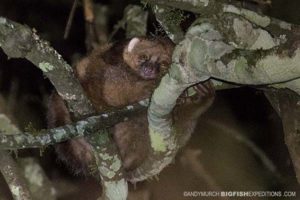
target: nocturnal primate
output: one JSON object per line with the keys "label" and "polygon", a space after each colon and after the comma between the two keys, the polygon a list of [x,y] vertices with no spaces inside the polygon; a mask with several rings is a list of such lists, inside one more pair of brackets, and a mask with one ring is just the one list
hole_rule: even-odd
{"label": "nocturnal primate", "polygon": [[[106,107],[121,107],[125,105],[131,104],[150,97],[163,75],[167,73],[168,67],[170,66],[174,45],[169,39],[157,37],[155,38],[137,37],[128,40],[108,45],[105,47],[94,50],[90,55],[80,61],[75,68],[75,73],[81,84],[86,94],[98,112],[104,111]],[[148,133],[147,113],[145,111],[129,119],[128,121],[119,123],[114,126],[110,130],[119,150],[123,164],[124,169],[128,171],[135,169],[144,161],[150,148],[150,143]],[[75,173],[86,173],[93,162],[93,157],[91,151],[91,146],[82,138],[69,140],[55,147],[59,157],[63,160],[72,168]],[[196,90],[200,95],[192,98],[201,97],[202,106],[198,106],[196,110],[188,106],[183,109],[178,118],[178,127],[186,130],[192,132],[194,128],[197,118],[211,103],[214,95],[214,91],[209,83],[197,85]],[[62,99],[56,92],[50,96],[48,110],[48,126],[51,128],[64,125],[71,122],[71,117]]]}

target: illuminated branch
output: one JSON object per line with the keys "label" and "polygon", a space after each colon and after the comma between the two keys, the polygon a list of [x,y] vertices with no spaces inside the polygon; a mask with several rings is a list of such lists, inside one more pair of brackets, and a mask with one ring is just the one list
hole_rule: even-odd
{"label": "illuminated branch", "polygon": [[185,134],[185,130],[178,130],[172,119],[171,114],[177,99],[186,88],[197,83],[211,78],[225,81],[237,84],[250,85],[261,85],[277,87],[286,87],[300,94],[300,48],[299,26],[293,25],[264,16],[259,15],[254,12],[243,9],[239,9],[233,6],[205,0],[200,1],[178,0],[164,0],[160,1],[150,0],[146,2],[173,7],[197,13],[202,13],[201,18],[195,21],[193,25],[186,34],[184,39],[177,46],[173,54],[173,63],[167,75],[163,77],[159,87],[154,92],[148,112],[149,130],[151,140],[152,150],[148,160],[138,169],[130,179],[133,182],[144,180],[158,173],[173,160],[179,148],[185,144],[189,136]]}
{"label": "illuminated branch", "polygon": [[75,117],[81,118],[79,117],[90,115],[94,113],[94,111],[89,101],[84,94],[80,84],[74,76],[72,67],[64,61],[60,54],[50,47],[48,42],[41,40],[37,34],[27,26],[17,23],[2,17],[0,17],[0,46],[9,58],[25,58],[31,62],[36,66],[43,71],[43,73],[53,84],[61,97],[67,102],[70,112],[74,113]]}
{"label": "illuminated branch", "polygon": [[[32,133],[26,132],[25,133],[9,134],[0,133],[0,149],[10,149],[8,150],[27,148],[41,148],[50,145],[56,144],[73,138],[91,135],[98,131],[111,127],[115,124],[126,119],[131,116],[144,109],[147,102],[142,100],[139,104],[131,105],[119,110],[113,111],[96,116],[89,117],[83,120],[78,121],[71,124],[51,129],[44,129],[40,131]],[[109,143],[106,144],[109,145]]]}

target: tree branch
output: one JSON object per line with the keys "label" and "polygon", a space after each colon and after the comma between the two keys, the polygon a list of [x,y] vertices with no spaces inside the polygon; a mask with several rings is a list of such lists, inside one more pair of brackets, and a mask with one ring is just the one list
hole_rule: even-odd
{"label": "tree branch", "polygon": [[144,9],[139,6],[130,4],[130,5],[127,6],[124,11],[124,15],[123,19],[126,23],[126,37],[128,38],[132,38],[138,36],[145,36],[147,32],[147,28],[148,12],[143,10]]}
{"label": "tree branch", "polygon": [[[89,101],[85,96],[81,87],[78,81],[74,76],[72,68],[68,65],[54,49],[49,46],[47,42],[43,41],[36,35],[35,31],[32,31],[27,27],[11,21],[2,17],[0,19],[0,46],[9,57],[17,58],[22,57],[26,58],[43,71],[44,75],[48,77],[55,87],[62,98],[67,101],[70,112],[74,114],[76,120],[85,116],[92,115],[94,111]],[[96,117],[92,117],[82,121],[75,123],[75,127],[71,125],[49,130],[49,132],[43,130],[41,135],[24,134],[11,136],[0,134],[1,148],[19,148],[38,147],[56,143],[77,136],[81,136],[85,133],[90,132],[96,134],[99,129],[102,129],[117,123],[127,115],[122,115],[122,111],[118,113],[113,112]],[[97,146],[103,148],[103,152],[94,153],[95,157],[99,160],[99,171],[104,189],[103,196],[107,199],[117,198],[121,199],[125,199],[127,195],[127,184],[123,177],[121,165],[112,169],[112,166],[103,170],[103,166],[110,166],[110,164],[121,163],[118,153],[117,148],[111,148],[109,154],[106,154],[104,149],[108,149],[109,146],[113,146],[112,141],[108,140],[102,141],[101,140],[91,141],[92,137],[86,136],[95,148],[95,152],[97,152]],[[129,113],[134,110],[134,106],[128,106],[123,110]],[[107,158],[107,155],[113,155],[113,161]],[[102,124],[97,123],[97,120],[102,120]],[[115,194],[118,190],[118,195]]]}
{"label": "tree branch", "polygon": [[[219,3],[212,1],[202,1],[164,0],[160,1],[152,0],[147,1],[147,2],[179,8],[194,12],[204,14],[193,25],[185,35],[185,39],[178,44],[173,54],[173,62],[168,74],[163,77],[159,86],[154,92],[148,112],[149,130],[151,141],[152,150],[148,160],[138,169],[134,173],[130,180],[134,182],[146,179],[158,173],[173,160],[179,148],[184,145],[189,137],[185,134],[185,130],[176,129],[176,123],[172,120],[171,113],[175,105],[177,99],[186,88],[199,82],[212,78],[238,84],[253,85],[267,85],[285,82],[281,86],[293,89],[300,88],[297,84],[300,77],[300,69],[299,65],[300,53],[299,43],[300,39],[298,35],[299,27],[295,25],[290,24],[264,16],[259,15],[254,12],[243,9],[239,9],[233,6]],[[293,87],[288,84],[293,81]],[[295,90],[299,95],[300,90]]]}
{"label": "tree branch", "polygon": [[[33,198],[34,199],[53,200],[57,199],[56,191],[52,183],[48,178],[42,167],[40,165],[38,160],[34,158],[19,158],[18,160],[18,164],[21,168],[22,174],[25,178],[28,185],[30,191],[31,191]],[[46,196],[44,195],[47,194]]]}
{"label": "tree branch", "polygon": [[97,169],[99,173],[103,188],[102,199],[106,200],[125,200],[128,195],[128,186],[127,182],[124,178],[123,168],[120,156],[115,152],[118,152],[117,146],[115,144],[112,140],[110,136],[108,131],[98,131],[98,134],[89,135],[86,139],[87,139],[89,143],[93,146],[93,151],[96,162],[98,169]]}
{"label": "tree branch", "polygon": [[[23,174],[20,173],[20,169],[15,161],[12,157],[8,152],[1,149],[0,150],[0,170],[5,180],[8,185],[14,200],[30,200],[32,199],[32,195],[29,189],[26,184],[25,178],[24,178]],[[1,119],[1,127],[2,131],[6,132],[17,131],[18,133],[18,129],[12,124],[10,120],[6,115],[2,114],[0,115]]]}
{"label": "tree branch", "polygon": [[[153,10],[155,14],[157,20],[163,28],[165,32],[166,32],[168,36],[173,42],[177,44],[178,43],[184,39],[184,33],[181,28],[180,26],[179,19],[178,21],[174,23],[174,20],[169,19],[171,18],[175,15],[179,15],[178,13],[179,11],[178,10],[174,11],[175,10],[167,6],[153,5]],[[165,17],[167,16],[171,16],[171,17]]]}
{"label": "tree branch", "polygon": [[98,131],[111,127],[118,122],[126,120],[129,117],[136,114],[138,112],[144,110],[146,105],[147,105],[147,101],[141,101],[140,103],[128,106],[122,109],[117,110],[106,113],[96,116],[89,117],[85,119],[63,126],[51,129],[44,129],[38,132],[32,133],[28,132],[16,134],[8,134],[0,133],[0,149],[7,149],[14,150],[12,149],[33,148],[41,148],[46,146],[51,145],[68,140],[73,138],[85,136],[89,135],[94,134]]}
{"label": "tree branch", "polygon": [[43,71],[44,75],[49,78],[49,79],[55,87],[59,94],[68,104],[69,109],[77,119],[81,116],[93,115],[94,111],[89,101],[84,94],[81,86],[78,81],[74,76],[72,69],[52,47],[50,47],[48,42],[41,40],[37,34],[28,27],[2,17],[0,17],[0,46],[7,55],[12,58],[25,58],[30,61],[36,66]]}

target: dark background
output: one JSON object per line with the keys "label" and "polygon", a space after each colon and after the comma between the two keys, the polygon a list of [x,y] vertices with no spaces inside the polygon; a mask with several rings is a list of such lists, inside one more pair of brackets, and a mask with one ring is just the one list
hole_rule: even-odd
{"label": "dark background", "polygon": [[[137,189],[130,194],[132,199],[190,199],[182,196],[182,191],[204,191],[212,189],[203,177],[203,173],[208,174],[222,190],[249,191],[273,191],[282,190],[298,191],[299,187],[296,180],[292,164],[285,146],[280,119],[270,105],[261,91],[248,87],[217,92],[216,101],[210,110],[199,121],[199,125],[187,147],[180,152],[174,165],[167,167],[161,175],[159,181],[150,181],[138,184]],[[29,126],[39,129],[46,127],[47,98],[53,88],[48,79],[44,77],[40,70],[25,59],[9,59],[0,49],[0,111],[5,112],[22,131]],[[59,52],[68,63],[72,63],[74,55],[84,56],[86,52],[85,43],[85,24],[81,5],[77,8],[68,40],[63,39],[65,26],[73,0],[0,0],[0,16],[6,17],[36,29],[41,38],[50,42],[53,47]],[[34,156],[38,157],[48,176],[61,193],[60,199],[95,199],[100,192],[96,181],[88,177],[75,177],[57,160],[52,148],[48,147],[41,158],[38,150],[22,151],[21,156]],[[299,0],[272,0],[272,6],[265,9],[266,13],[274,17],[296,24],[300,23]],[[249,148],[234,138],[231,134],[242,134],[257,145],[269,158],[273,162],[277,169],[276,173],[269,172]],[[109,31],[122,17],[124,8],[130,3],[138,3],[138,1],[106,0],[108,1],[95,1],[109,6]],[[201,163],[205,171],[192,172],[196,166],[183,160],[190,156],[189,151],[201,150],[201,155],[197,158],[197,162]],[[8,197],[7,187],[1,180],[0,195]],[[155,33],[153,26],[156,22],[150,16],[149,25],[149,32]],[[118,40],[125,38],[123,32],[119,31],[113,39]]]}

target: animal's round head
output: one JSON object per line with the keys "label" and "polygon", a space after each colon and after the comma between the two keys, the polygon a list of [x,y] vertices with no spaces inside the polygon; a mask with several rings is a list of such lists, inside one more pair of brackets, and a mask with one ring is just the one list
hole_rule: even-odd
{"label": "animal's round head", "polygon": [[123,57],[126,64],[138,74],[138,75],[144,79],[155,79],[164,75],[167,71],[172,61],[172,54],[174,49],[174,45],[169,39],[165,38],[150,38],[142,37],[144,38],[136,37],[130,40],[127,45],[123,53]]}

